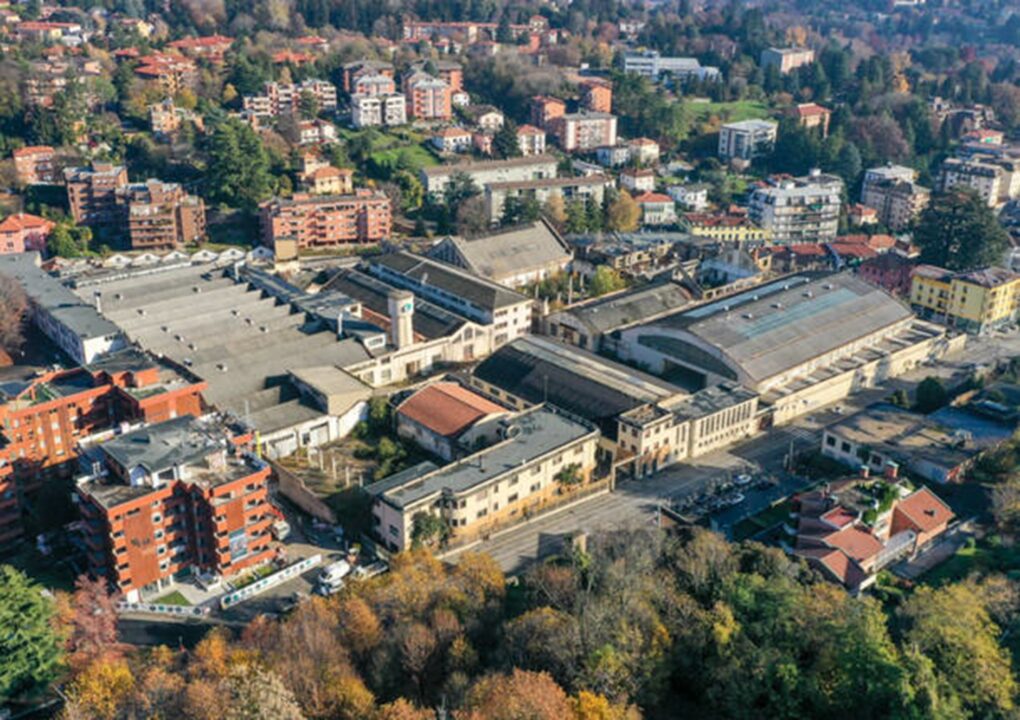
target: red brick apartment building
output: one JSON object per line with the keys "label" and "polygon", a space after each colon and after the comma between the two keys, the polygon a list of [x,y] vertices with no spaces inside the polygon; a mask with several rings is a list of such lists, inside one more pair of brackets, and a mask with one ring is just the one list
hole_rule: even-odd
{"label": "red brick apartment building", "polygon": [[196,59],[202,58],[217,63],[223,62],[225,54],[229,49],[233,42],[232,38],[219,35],[214,35],[203,37],[192,37],[182,39],[168,43],[169,48],[176,50],[189,57]]}
{"label": "red brick apartment building", "polygon": [[76,497],[83,520],[82,527],[90,568],[98,575],[105,575],[131,602],[141,600],[143,593],[159,592],[185,576],[202,572],[231,577],[244,569],[267,562],[272,558],[270,527],[277,517],[268,500],[269,466],[246,450],[252,436],[234,436],[230,430],[212,421],[181,417],[131,431],[88,449],[89,472],[76,480]]}
{"label": "red brick apartment building", "polygon": [[450,85],[444,80],[419,71],[410,74],[404,78],[402,87],[407,103],[407,115],[411,118],[422,120],[449,120],[452,116],[452,90]]}
{"label": "red brick apartment building", "polygon": [[0,224],[0,254],[17,253],[28,251],[45,251],[47,239],[55,226],[53,222],[45,218],[31,214],[19,212],[8,216]]}
{"label": "red brick apartment building", "polygon": [[314,196],[299,193],[288,199],[278,198],[268,201],[261,206],[261,227],[264,244],[279,251],[289,242],[295,251],[376,242],[390,237],[392,222],[390,202],[384,193],[361,189],[350,195]]}
{"label": "red brick apartment building", "polygon": [[81,224],[109,224],[117,221],[118,214],[117,191],[128,184],[128,175],[125,167],[104,163],[94,163],[88,167],[65,168],[64,175],[69,205],[75,222]]}
{"label": "red brick apartment building", "polygon": [[17,182],[21,185],[28,185],[57,182],[57,175],[54,163],[56,152],[52,146],[29,146],[15,149],[12,154],[15,167]]}
{"label": "red brick apartment building", "polygon": [[123,205],[132,249],[141,250],[165,250],[177,248],[186,244],[200,241],[206,235],[206,220],[204,204],[200,197],[187,194],[180,184],[163,182],[155,179],[150,179],[145,182],[129,185],[117,191],[117,201]]}
{"label": "red brick apartment building", "polygon": [[31,504],[31,497],[47,480],[71,476],[75,473],[79,442],[97,433],[110,430],[123,422],[158,422],[184,415],[199,415],[202,411],[201,393],[206,387],[206,383],[153,360],[137,350],[129,349],[106,356],[85,367],[44,373],[27,381],[5,383],[0,389],[0,545],[22,535],[21,517]]}
{"label": "red brick apartment building", "polygon": [[612,109],[613,88],[610,81],[599,78],[584,78],[580,84],[582,106],[591,112],[610,113]]}

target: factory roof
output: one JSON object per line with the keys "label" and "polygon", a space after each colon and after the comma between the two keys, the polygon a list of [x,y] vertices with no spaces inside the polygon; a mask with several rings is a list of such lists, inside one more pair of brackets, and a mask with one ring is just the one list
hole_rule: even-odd
{"label": "factory roof", "polygon": [[470,239],[453,236],[447,238],[442,242],[451,244],[468,270],[487,278],[495,280],[555,264],[569,262],[572,254],[564,241],[552,226],[543,219]]}
{"label": "factory roof", "polygon": [[569,315],[582,324],[594,335],[604,334],[621,327],[651,320],[682,308],[691,302],[691,294],[677,283],[667,282],[615,295],[587,304],[562,311],[556,315]]}

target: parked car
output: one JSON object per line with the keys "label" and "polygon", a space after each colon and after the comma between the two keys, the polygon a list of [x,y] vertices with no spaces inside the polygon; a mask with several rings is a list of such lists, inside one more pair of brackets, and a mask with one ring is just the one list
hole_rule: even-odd
{"label": "parked car", "polygon": [[744,473],[736,476],[735,481],[736,486],[744,486],[749,485],[753,481],[753,477],[749,474]]}
{"label": "parked car", "polygon": [[360,581],[372,578],[387,572],[389,568],[388,564],[384,561],[379,560],[367,565],[359,566],[355,568],[352,574],[352,578]]}
{"label": "parked car", "polygon": [[346,576],[350,574],[352,569],[349,563],[343,559],[330,564],[323,569],[318,578],[319,585],[331,585],[343,580]]}
{"label": "parked car", "polygon": [[326,597],[332,596],[344,588],[345,584],[342,578],[331,583],[324,583],[320,582],[315,589],[315,593],[321,596]]}

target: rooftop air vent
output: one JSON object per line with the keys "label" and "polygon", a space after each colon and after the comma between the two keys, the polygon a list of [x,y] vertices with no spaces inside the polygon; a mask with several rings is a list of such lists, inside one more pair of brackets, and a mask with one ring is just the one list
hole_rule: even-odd
{"label": "rooftop air vent", "polygon": [[192,359],[185,357],[183,361],[184,365],[188,366],[190,367],[193,363]]}
{"label": "rooftop air vent", "polygon": [[803,297],[808,298],[810,298],[809,299],[813,297],[813,293],[809,290],[803,293]]}
{"label": "rooftop air vent", "polygon": [[221,363],[217,364],[217,370],[218,368],[221,372],[225,372],[229,369],[226,363]]}
{"label": "rooftop air vent", "polygon": [[782,303],[778,302],[776,302],[771,305],[775,309],[782,309],[783,307]]}
{"label": "rooftop air vent", "polygon": [[826,290],[832,290],[834,286],[830,283],[826,283],[821,287]]}
{"label": "rooftop air vent", "polygon": [[742,317],[745,319],[750,320],[754,318],[754,316],[752,313],[748,312],[749,313],[744,313]]}

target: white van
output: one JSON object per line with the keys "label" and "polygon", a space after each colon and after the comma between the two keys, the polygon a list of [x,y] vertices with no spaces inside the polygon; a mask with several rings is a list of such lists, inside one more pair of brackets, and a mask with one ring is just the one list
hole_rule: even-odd
{"label": "white van", "polygon": [[318,582],[323,585],[336,585],[351,572],[351,566],[344,560],[340,560],[325,567],[320,574],[318,578]]}

